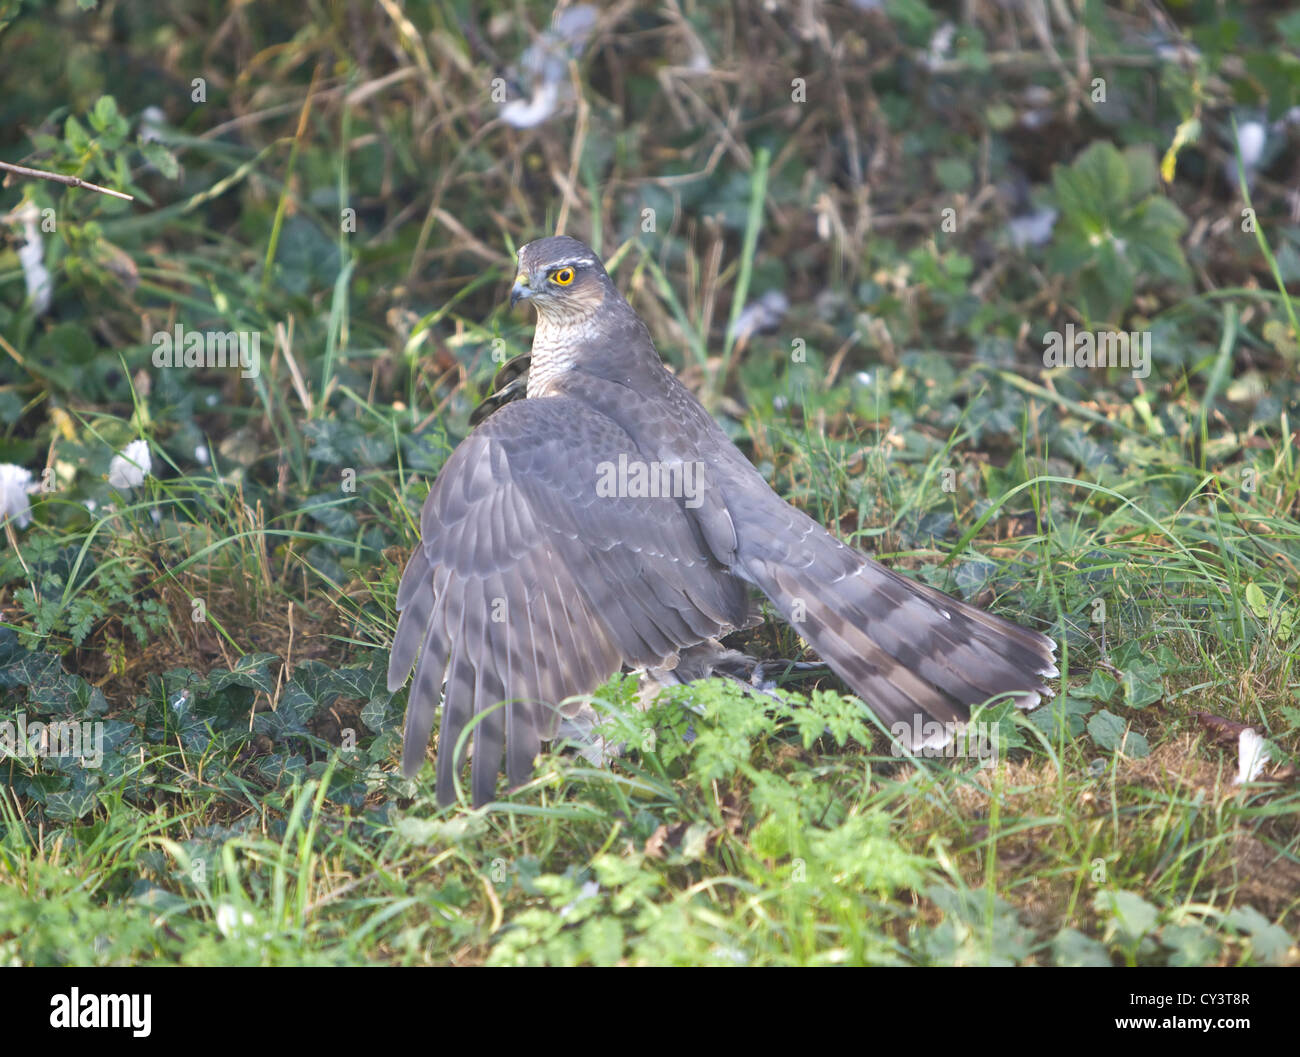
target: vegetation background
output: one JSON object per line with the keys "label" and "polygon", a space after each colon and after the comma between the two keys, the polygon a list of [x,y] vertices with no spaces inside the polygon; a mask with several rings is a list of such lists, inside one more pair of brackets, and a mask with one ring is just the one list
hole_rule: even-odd
{"label": "vegetation background", "polygon": [[[11,963],[491,963],[1280,964],[1300,961],[1300,796],[1295,758],[1300,721],[1300,478],[1295,290],[1300,278],[1300,15],[1287,3],[1028,0],[552,4],[314,0],[299,4],[0,0],[0,158],[130,193],[134,200],[11,174],[0,188],[0,462],[28,470],[1,474],[9,520],[0,565],[0,719],[99,721],[105,737],[102,766],[41,754],[0,758],[0,961]],[[406,781],[394,769],[405,697],[383,687],[395,589],[424,494],[504,359],[529,347],[531,320],[505,306],[515,247],[559,228],[593,242],[677,369],[781,493],[896,567],[1055,635],[1069,666],[1053,702],[1027,717],[992,707],[1000,760],[896,760],[873,721],[827,677],[766,705],[711,683],[627,716],[632,687],[616,679],[597,702],[624,731],[628,754],[602,769],[560,750],[542,757],[535,781],[481,812],[436,809],[428,776]],[[1150,336],[1151,373],[1044,365],[1045,340],[1065,328]],[[185,332],[258,334],[261,370],[157,368],[155,334]],[[1239,784],[1238,742],[1247,724],[1266,739],[1269,763]],[[799,657],[799,640],[772,623],[741,644],[773,657]]]}

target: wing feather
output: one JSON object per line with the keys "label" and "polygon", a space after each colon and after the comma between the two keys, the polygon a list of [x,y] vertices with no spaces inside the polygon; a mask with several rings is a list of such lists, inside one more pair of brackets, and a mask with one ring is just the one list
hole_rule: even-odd
{"label": "wing feather", "polygon": [[455,743],[471,720],[503,701],[507,703],[476,723],[470,786],[476,806],[492,799],[503,756],[510,784],[526,782],[543,738],[552,737],[559,721],[556,706],[566,698],[591,692],[625,664],[661,667],[674,662],[678,650],[745,624],[750,613],[746,588],[715,560],[699,527],[681,499],[605,495],[597,487],[602,465],[640,456],[631,438],[611,420],[575,399],[555,397],[507,404],[490,417],[455,450],[432,487],[421,514],[421,538],[398,588],[399,620],[389,667],[389,686],[398,689],[413,665],[402,767],[409,776],[419,770],[441,699],[443,713],[438,745],[437,794],[444,805],[454,800]]}

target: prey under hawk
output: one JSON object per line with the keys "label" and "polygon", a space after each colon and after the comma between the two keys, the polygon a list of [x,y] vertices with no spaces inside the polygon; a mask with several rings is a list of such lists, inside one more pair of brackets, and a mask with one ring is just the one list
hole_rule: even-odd
{"label": "prey under hawk", "polygon": [[413,777],[424,759],[440,701],[444,704],[435,780],[440,804],[454,801],[455,746],[473,717],[491,710],[473,729],[472,794],[476,807],[492,799],[502,762],[512,787],[529,779],[542,742],[555,736],[561,701],[591,692],[623,667],[671,670],[696,647],[751,623],[751,587],[756,588],[887,725],[961,722],[972,706],[1008,693],[1027,709],[1051,693],[1044,680],[1057,675],[1053,640],[887,570],[781,499],[693,396],[663,364],[643,321],[618,291],[594,251],[575,239],[558,235],[522,246],[511,302],[526,298],[538,312],[525,399],[504,404],[467,435],[442,468],[422,509],[419,541],[400,582],[387,686],[397,691],[414,668],[404,732],[403,772]]}

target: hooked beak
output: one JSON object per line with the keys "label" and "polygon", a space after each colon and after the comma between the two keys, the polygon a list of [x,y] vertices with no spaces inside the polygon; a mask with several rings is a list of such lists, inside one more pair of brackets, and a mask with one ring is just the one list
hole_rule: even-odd
{"label": "hooked beak", "polygon": [[529,299],[533,293],[529,285],[529,277],[525,274],[520,272],[517,276],[511,291],[510,298],[510,305],[512,308],[521,300]]}

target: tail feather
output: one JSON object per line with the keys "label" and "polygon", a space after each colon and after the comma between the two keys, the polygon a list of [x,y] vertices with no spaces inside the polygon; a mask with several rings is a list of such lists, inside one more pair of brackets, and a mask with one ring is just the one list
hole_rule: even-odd
{"label": "tail feather", "polygon": [[[1031,709],[1053,693],[1044,680],[1059,674],[1054,659],[1055,643],[1047,637],[896,574],[839,541],[811,520],[782,503],[783,510],[748,518],[740,550],[740,570],[767,595],[781,613],[888,726],[900,724],[915,732],[927,721],[947,723],[968,719],[971,707],[1000,695],[1013,694],[1018,706]],[[905,735],[910,748],[919,748]]]}

